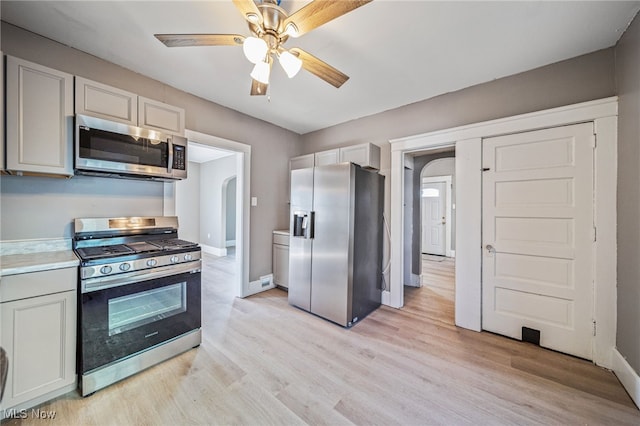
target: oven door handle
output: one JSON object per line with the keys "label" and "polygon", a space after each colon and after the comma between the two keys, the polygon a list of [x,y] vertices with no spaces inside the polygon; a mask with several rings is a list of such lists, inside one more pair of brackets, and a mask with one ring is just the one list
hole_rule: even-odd
{"label": "oven door handle", "polygon": [[161,278],[184,273],[197,273],[201,272],[201,267],[202,263],[200,259],[199,261],[159,267],[150,270],[138,271],[112,276],[92,278],[81,280],[81,287],[80,289],[82,294],[136,283],[152,279]]}

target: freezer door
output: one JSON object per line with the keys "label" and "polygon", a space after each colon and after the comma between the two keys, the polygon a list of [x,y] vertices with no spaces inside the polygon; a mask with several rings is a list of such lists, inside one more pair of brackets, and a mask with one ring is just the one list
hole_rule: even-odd
{"label": "freezer door", "polygon": [[290,222],[289,261],[289,278],[288,299],[289,303],[305,310],[310,311],[311,287],[311,258],[313,241],[311,237],[311,216],[313,197],[314,168],[291,170],[291,199]]}
{"label": "freezer door", "polygon": [[312,280],[311,297],[311,312],[343,326],[348,326],[351,319],[351,302],[352,290],[351,286],[352,264],[353,230],[354,216],[353,212],[354,166],[349,163],[319,167],[315,167],[313,209],[315,213],[315,236],[313,242]]}

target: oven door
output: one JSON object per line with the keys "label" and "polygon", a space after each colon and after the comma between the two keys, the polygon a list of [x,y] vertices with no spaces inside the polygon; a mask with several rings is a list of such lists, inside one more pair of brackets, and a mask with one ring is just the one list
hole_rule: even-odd
{"label": "oven door", "polygon": [[201,273],[198,269],[191,272],[144,280],[130,284],[104,288],[81,294],[80,306],[79,365],[79,372],[83,374],[142,351],[193,330],[201,327]]}

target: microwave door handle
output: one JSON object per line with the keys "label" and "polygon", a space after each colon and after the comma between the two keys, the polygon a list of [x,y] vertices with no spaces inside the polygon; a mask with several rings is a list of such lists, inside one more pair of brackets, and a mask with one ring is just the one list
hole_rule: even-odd
{"label": "microwave door handle", "polygon": [[168,154],[168,172],[172,172],[173,164],[173,147],[172,138],[169,137],[167,140],[169,153]]}

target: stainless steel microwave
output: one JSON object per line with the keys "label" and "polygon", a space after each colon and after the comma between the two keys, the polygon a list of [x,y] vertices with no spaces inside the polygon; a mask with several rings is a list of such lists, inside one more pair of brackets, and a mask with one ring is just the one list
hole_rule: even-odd
{"label": "stainless steel microwave", "polygon": [[75,162],[74,167],[76,174],[107,176],[125,178],[159,180],[163,181],[183,179],[187,178],[187,140],[183,137],[165,134],[160,132],[102,119],[81,115],[76,115],[75,136]]}

